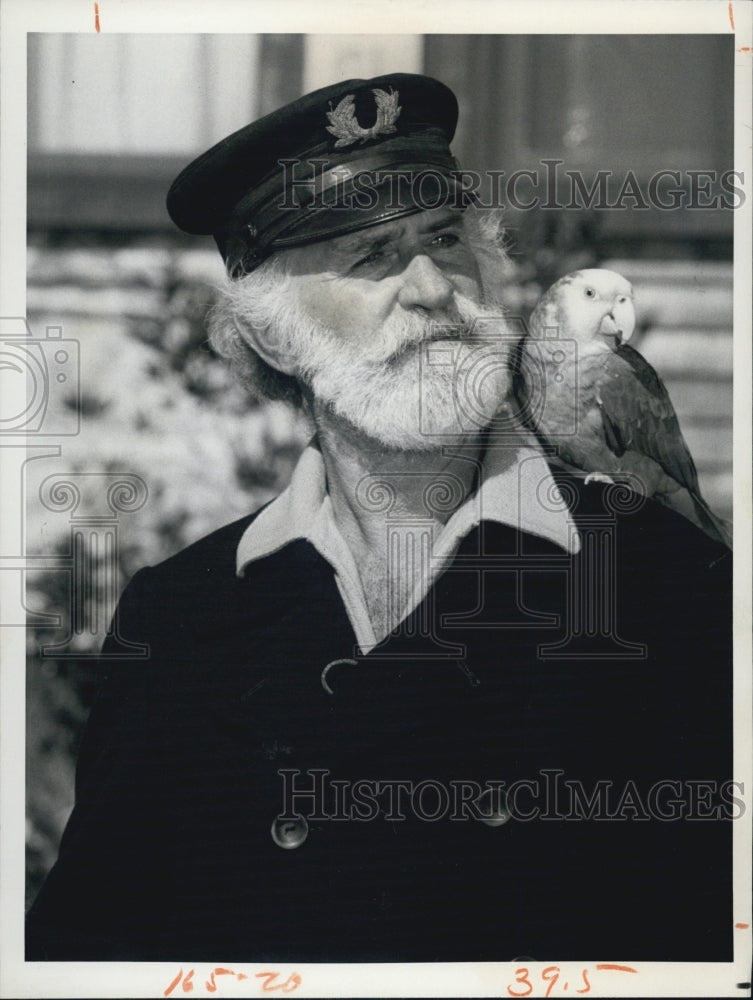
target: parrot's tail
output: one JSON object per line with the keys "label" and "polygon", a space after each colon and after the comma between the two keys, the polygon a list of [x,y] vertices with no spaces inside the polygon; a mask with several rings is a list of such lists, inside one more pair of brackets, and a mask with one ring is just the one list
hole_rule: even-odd
{"label": "parrot's tail", "polygon": [[727,521],[714,514],[708,505],[698,493],[691,493],[692,498],[700,527],[711,537],[721,542],[732,550],[732,527]]}

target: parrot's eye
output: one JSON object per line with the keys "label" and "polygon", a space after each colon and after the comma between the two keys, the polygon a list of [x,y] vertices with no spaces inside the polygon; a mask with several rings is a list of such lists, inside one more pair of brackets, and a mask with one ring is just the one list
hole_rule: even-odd
{"label": "parrot's eye", "polygon": [[621,304],[626,302],[627,301],[627,297],[625,296],[621,296],[618,298],[618,302]]}
{"label": "parrot's eye", "polygon": [[595,289],[589,287],[585,289],[585,295],[590,298],[594,298],[596,294]]}

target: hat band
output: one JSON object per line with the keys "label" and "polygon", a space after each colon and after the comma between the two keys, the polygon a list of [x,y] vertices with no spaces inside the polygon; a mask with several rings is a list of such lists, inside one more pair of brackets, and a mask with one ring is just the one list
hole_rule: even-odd
{"label": "hat band", "polygon": [[[308,157],[281,161],[282,177],[279,171],[264,185],[239,202],[232,211],[231,226],[243,227],[247,230],[246,243],[260,253],[290,232],[306,226],[314,216],[323,213],[349,212],[360,213],[366,225],[366,214],[376,208],[376,188],[388,185],[391,200],[387,214],[392,215],[432,206],[420,204],[420,191],[416,192],[415,187],[422,184],[425,177],[455,182],[459,164],[449,152],[445,139],[440,142],[422,133],[420,138],[403,138],[381,143],[378,150],[339,160],[331,167],[332,159],[317,159],[313,151]],[[318,238],[324,238],[331,228],[341,228],[333,219],[330,226],[324,229]],[[411,190],[406,192],[405,181],[410,180]]]}

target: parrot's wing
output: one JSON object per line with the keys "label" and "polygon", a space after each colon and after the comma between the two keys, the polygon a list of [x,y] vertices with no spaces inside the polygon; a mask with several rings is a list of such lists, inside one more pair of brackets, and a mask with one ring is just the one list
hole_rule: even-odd
{"label": "parrot's wing", "polygon": [[671,478],[694,494],[698,494],[698,477],[692,457],[681,432],[676,414],[665,386],[651,365],[636,351],[628,345],[623,345],[607,360],[597,386],[606,442],[612,451],[619,456],[631,449],[655,460]]}
{"label": "parrot's wing", "polygon": [[608,448],[616,455],[620,457],[629,449],[629,441],[624,441],[619,425],[613,421],[605,410],[603,403],[600,403],[604,435]]}

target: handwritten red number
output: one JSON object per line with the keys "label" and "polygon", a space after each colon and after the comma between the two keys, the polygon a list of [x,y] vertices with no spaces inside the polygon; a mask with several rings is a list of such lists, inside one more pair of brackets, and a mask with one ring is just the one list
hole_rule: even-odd
{"label": "handwritten red number", "polygon": [[262,991],[267,991],[280,990],[285,993],[291,993],[301,985],[302,979],[300,975],[296,973],[292,973],[284,983],[273,983],[279,976],[279,972],[272,972],[266,971],[255,974],[257,978],[263,978],[267,981],[262,985]]}
{"label": "handwritten red number", "polygon": [[591,988],[590,982],[589,982],[587,969],[583,969],[581,973],[584,983],[585,988],[576,990],[577,993],[581,994],[585,994],[589,992]]}
{"label": "handwritten red number", "polygon": [[[182,967],[178,974],[163,993],[164,996],[169,996],[181,981],[183,974]],[[184,992],[189,992],[193,990],[194,985],[191,981],[195,971],[192,969],[185,978],[182,983],[182,988]]]}
{"label": "handwritten red number", "polygon": [[556,966],[551,966],[542,970],[541,976],[544,981],[549,983],[545,995],[548,998],[559,977],[560,968]]}
{"label": "handwritten red number", "polygon": [[182,967],[174,979],[164,991],[163,995],[166,997],[170,995],[179,983],[182,978],[183,974]]}
{"label": "handwritten red number", "polygon": [[262,990],[267,991],[273,990],[277,988],[276,986],[270,984],[278,977],[279,973],[266,971],[267,972],[261,972],[256,974],[256,977],[266,979],[266,981],[262,986]]}
{"label": "handwritten red number", "polygon": [[525,985],[526,989],[522,992],[518,992],[514,991],[510,984],[507,987],[507,991],[510,996],[517,997],[525,997],[531,994],[533,990],[533,986],[528,978],[529,974],[529,969],[522,967],[516,970],[515,977],[515,982],[519,985]]}
{"label": "handwritten red number", "polygon": [[210,979],[204,984],[208,992],[216,992],[217,986],[215,979],[216,976],[227,975],[235,976],[239,981],[248,978],[245,974],[241,973],[237,974],[232,970],[221,967],[215,967],[210,976]]}

